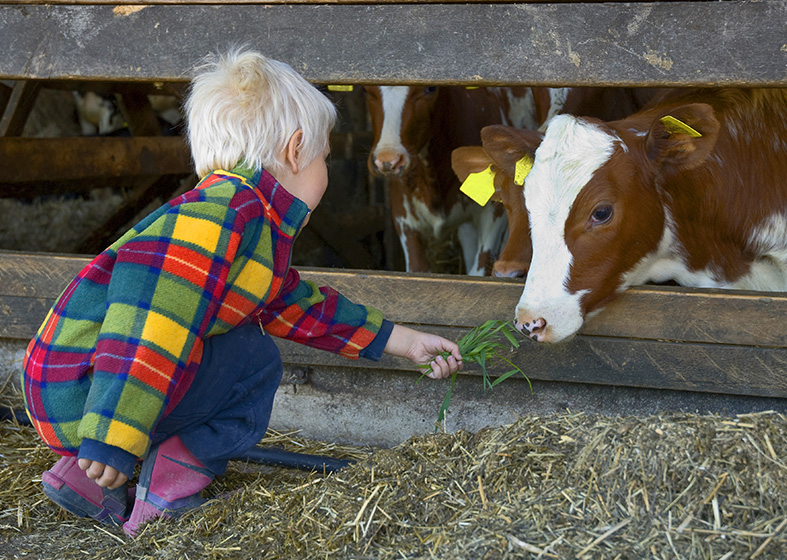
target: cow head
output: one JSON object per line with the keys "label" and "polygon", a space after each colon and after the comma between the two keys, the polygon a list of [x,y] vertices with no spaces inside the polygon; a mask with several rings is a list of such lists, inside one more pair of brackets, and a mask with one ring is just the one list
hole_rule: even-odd
{"label": "cow head", "polygon": [[[663,238],[671,235],[663,192],[659,187],[668,176],[700,166],[714,146],[720,127],[710,107],[702,103],[645,111],[626,119],[609,123],[594,119],[560,115],[550,122],[540,145],[524,140],[520,148],[526,150],[537,149],[532,170],[525,180],[524,193],[530,224],[533,255],[524,290],[515,312],[517,327],[536,341],[557,342],[573,335],[580,329],[586,317],[599,311],[633,282],[647,280],[646,268],[654,263],[646,257],[655,255]],[[669,129],[660,119],[670,114],[702,134],[697,138]]]}
{"label": "cow head", "polygon": [[394,175],[401,176],[409,170],[413,162],[425,149],[429,140],[431,114],[438,97],[439,91],[437,87],[395,86],[366,86],[366,93],[374,137],[374,144],[368,160],[368,166],[371,172],[378,175]]}
{"label": "cow head", "polygon": [[491,166],[495,174],[494,185],[495,191],[490,200],[502,203],[506,212],[508,224],[508,238],[493,266],[492,275],[499,277],[524,278],[527,274],[532,253],[528,218],[523,193],[523,186],[514,183],[516,163],[525,155],[532,158],[533,152],[522,147],[532,143],[537,144],[541,137],[538,133],[527,130],[522,130],[503,125],[494,125],[483,128],[481,134],[484,147],[472,146],[457,148],[452,153],[452,168],[462,183],[470,173],[480,172]]}

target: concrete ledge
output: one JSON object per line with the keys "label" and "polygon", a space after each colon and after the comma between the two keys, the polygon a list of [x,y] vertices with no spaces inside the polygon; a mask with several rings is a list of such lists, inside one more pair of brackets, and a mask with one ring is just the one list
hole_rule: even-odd
{"label": "concrete ledge", "polygon": [[[296,431],[302,436],[323,441],[388,447],[396,445],[413,436],[433,433],[438,412],[449,385],[447,380],[437,381],[425,378],[418,382],[419,373],[322,367],[310,371],[305,384],[282,384],[276,396],[270,427],[280,431]],[[458,376],[445,426],[448,431],[466,430],[474,432],[486,427],[508,424],[523,416],[541,416],[566,410],[607,415],[647,415],[673,411],[730,415],[768,410],[787,411],[787,399],[754,397],[595,385],[582,383],[561,383],[533,380],[533,393],[523,378],[510,378],[492,390],[484,390],[481,377]]]}

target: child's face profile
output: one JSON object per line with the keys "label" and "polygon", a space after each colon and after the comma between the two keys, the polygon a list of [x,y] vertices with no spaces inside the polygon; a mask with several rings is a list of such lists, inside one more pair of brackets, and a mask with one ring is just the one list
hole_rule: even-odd
{"label": "child's face profile", "polygon": [[306,203],[310,210],[314,210],[319,204],[327,189],[328,181],[327,159],[330,155],[330,151],[327,147],[322,156],[316,158],[299,173],[302,177],[304,188],[301,194],[292,193]]}
{"label": "child's face profile", "polygon": [[280,184],[291,194],[305,203],[311,212],[319,205],[327,188],[328,180],[327,159],[331,152],[327,141],[326,147],[322,155],[317,157],[305,166],[301,166],[297,161],[299,154],[292,152],[284,156],[285,170],[277,178]]}

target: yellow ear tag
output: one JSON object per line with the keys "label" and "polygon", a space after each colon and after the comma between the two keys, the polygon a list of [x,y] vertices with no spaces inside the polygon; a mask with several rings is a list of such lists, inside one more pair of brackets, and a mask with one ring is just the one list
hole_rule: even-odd
{"label": "yellow ear tag", "polygon": [[531,157],[525,154],[516,164],[515,169],[514,183],[519,186],[523,186],[526,177],[531,170],[533,165],[533,161]]}
{"label": "yellow ear tag", "polygon": [[491,169],[491,165],[483,171],[469,174],[461,186],[460,190],[478,204],[482,206],[486,205],[489,200],[495,191],[494,182],[495,173]]}
{"label": "yellow ear tag", "polygon": [[328,85],[327,88],[329,91],[344,92],[352,92],[353,90],[353,86],[351,85]]}
{"label": "yellow ear tag", "polygon": [[660,120],[667,132],[671,134],[687,134],[691,137],[698,138],[702,136],[699,132],[683,122],[672,116],[668,115],[661,118]]}

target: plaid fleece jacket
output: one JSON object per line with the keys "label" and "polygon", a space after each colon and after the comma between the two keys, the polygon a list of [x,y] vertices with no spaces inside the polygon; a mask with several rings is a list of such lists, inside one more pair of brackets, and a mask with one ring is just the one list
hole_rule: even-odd
{"label": "plaid fleece jacket", "polygon": [[45,443],[60,454],[75,455],[84,437],[143,458],[148,449],[152,432],[159,419],[177,404],[189,386],[202,356],[203,340],[249,321],[256,321],[271,334],[356,359],[381,330],[383,319],[379,310],[354,304],[330,288],[319,288],[299,278],[298,272],[289,267],[293,242],[309,212],[307,205],[290,194],[266,171],[254,172],[239,166],[231,171],[218,170],[205,177],[196,188],[169,202],[147,217],[85,267],[58,298],[26,352],[22,379],[28,415]]}

